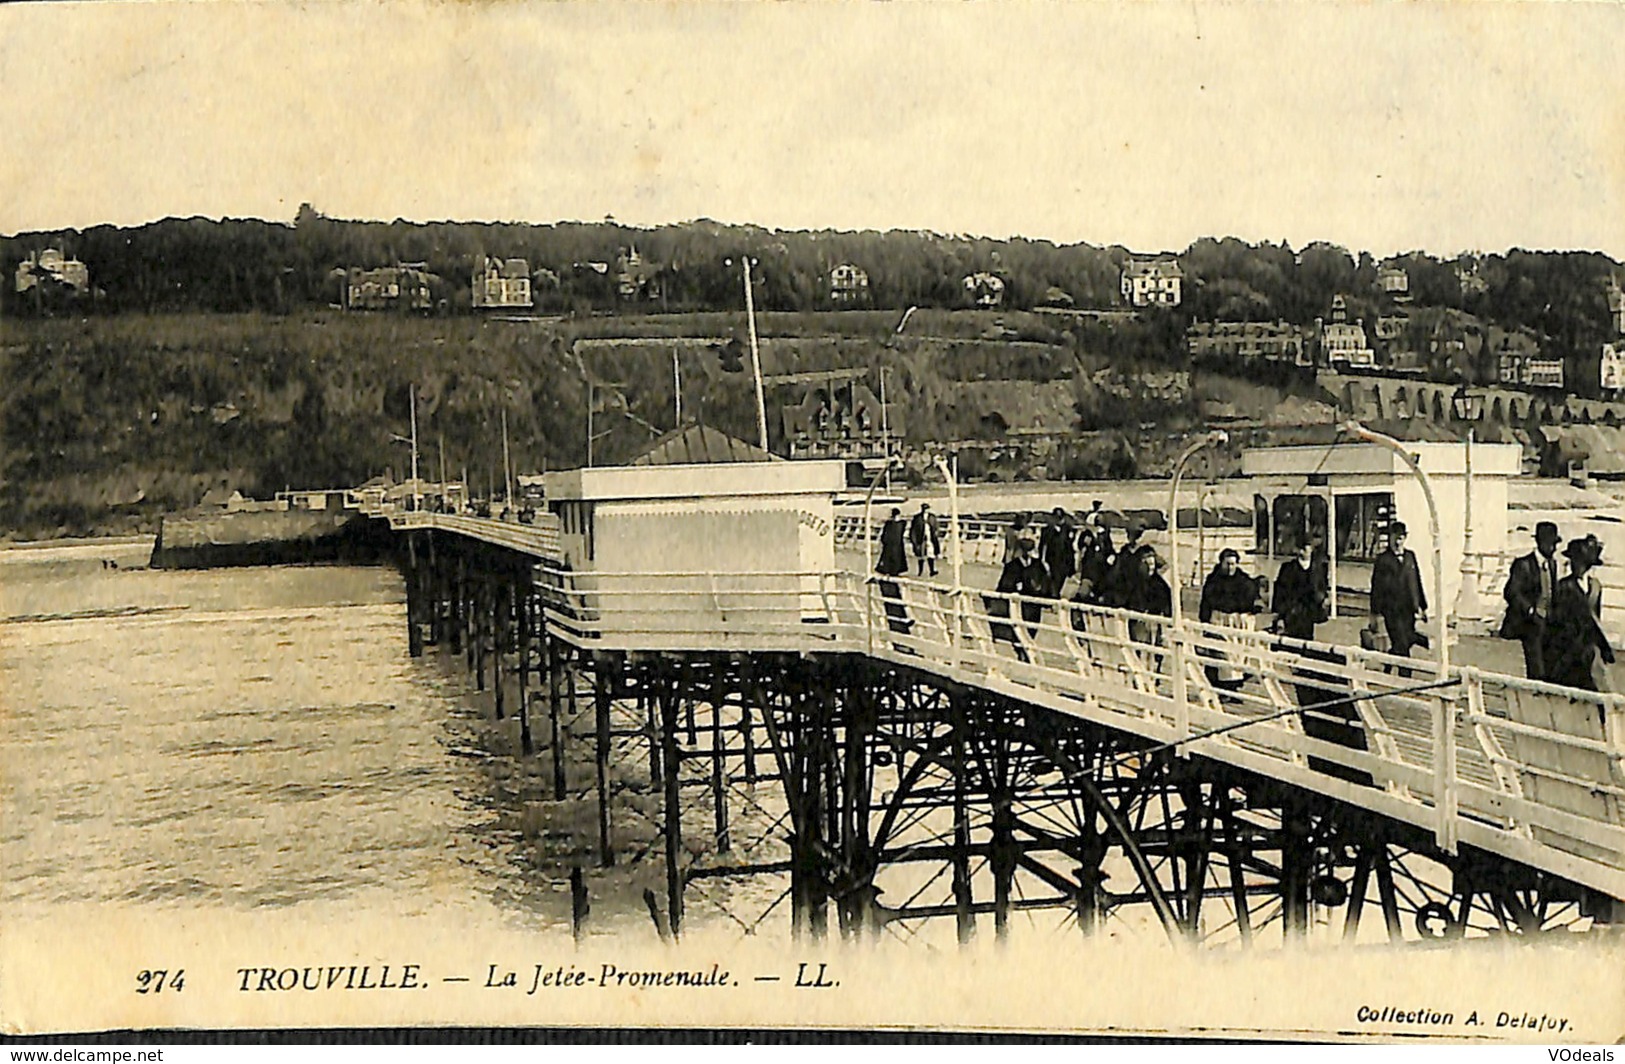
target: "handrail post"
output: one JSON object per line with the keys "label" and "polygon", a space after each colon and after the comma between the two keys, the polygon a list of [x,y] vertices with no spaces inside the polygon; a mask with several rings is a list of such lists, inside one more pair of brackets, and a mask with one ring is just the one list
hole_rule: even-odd
{"label": "handrail post", "polygon": [[[1177,458],[1172,473],[1168,509],[1169,543],[1169,569],[1173,577],[1171,584],[1171,645],[1169,654],[1174,672],[1173,681],[1175,727],[1178,739],[1183,739],[1191,733],[1186,651],[1182,602],[1183,581],[1179,562],[1178,493],[1185,464],[1199,451],[1208,446],[1228,442],[1228,434],[1221,430],[1215,430],[1186,446]],[[1190,751],[1186,744],[1178,748],[1179,757],[1190,757]]]}
{"label": "handrail post", "polygon": [[[1458,842],[1459,790],[1457,775],[1457,731],[1460,702],[1455,688],[1442,688],[1439,692],[1438,709],[1435,714],[1434,793],[1436,812],[1435,836],[1437,845],[1447,854],[1456,854]],[[1481,678],[1476,668],[1462,668],[1461,673],[1464,683],[1471,687],[1481,684]]]}
{"label": "handrail post", "polygon": [[873,523],[872,517],[874,493],[890,469],[890,459],[888,455],[886,466],[872,477],[866,492],[863,522],[863,537],[865,552],[864,585],[866,589],[864,613],[868,656],[873,657],[875,650],[874,615],[876,586],[874,580],[875,569]]}
{"label": "handrail post", "polygon": [[950,527],[949,532],[952,551],[953,600],[952,629],[949,634],[951,667],[957,673],[960,663],[960,643],[963,627],[962,623],[963,603],[961,527],[957,486],[957,453],[952,457],[952,465],[939,456],[934,462],[945,476],[949,494],[950,508]]}

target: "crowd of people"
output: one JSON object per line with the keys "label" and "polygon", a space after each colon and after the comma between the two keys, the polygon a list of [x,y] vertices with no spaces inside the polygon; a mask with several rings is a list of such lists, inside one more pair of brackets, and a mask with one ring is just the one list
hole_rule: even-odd
{"label": "crowd of people", "polygon": [[[1089,513],[1070,514],[1059,506],[1043,519],[1018,513],[1005,532],[1005,546],[999,577],[987,603],[990,614],[1009,617],[1008,596],[1022,600],[1021,617],[1035,635],[1047,601],[1072,603],[1073,627],[1081,627],[1082,606],[1123,609],[1148,617],[1171,616],[1173,599],[1164,558],[1143,539],[1144,527],[1130,522],[1123,530],[1124,540],[1119,547],[1097,501]],[[1302,639],[1313,639],[1315,625],[1326,618],[1326,569],[1315,561],[1312,544],[1307,544],[1282,567],[1271,609],[1277,616],[1277,631]],[[912,551],[918,576],[935,575],[942,550],[941,524],[927,502],[906,520],[900,508],[893,508],[881,531],[877,573],[883,578],[907,575]],[[1254,619],[1265,608],[1262,582],[1241,570],[1239,552],[1226,548],[1203,587],[1199,620],[1220,626],[1254,627]],[[1130,633],[1142,642],[1157,642],[1154,623],[1136,619]],[[1010,625],[995,624],[995,637],[1016,643]],[[893,581],[882,579],[882,589],[888,599],[900,599]]]}
{"label": "crowd of people", "polygon": [[[1089,513],[1071,514],[1059,506],[1045,517],[1017,514],[1006,531],[1001,571],[991,594],[983,595],[994,639],[1009,644],[1023,661],[1028,655],[1016,630],[1010,602],[1019,601],[1020,622],[1035,639],[1047,605],[1070,602],[1069,625],[1082,631],[1087,606],[1130,610],[1129,635],[1139,643],[1161,643],[1160,626],[1150,618],[1171,616],[1173,599],[1164,559],[1143,538],[1143,527],[1129,523],[1119,547],[1097,501]],[[1528,678],[1590,691],[1610,691],[1606,667],[1615,656],[1601,623],[1601,586],[1594,572],[1601,563],[1602,545],[1594,535],[1572,539],[1559,551],[1561,536],[1555,523],[1542,520],[1535,528],[1535,550],[1513,562],[1503,595],[1508,608],[1498,634],[1521,644]],[[1318,625],[1330,618],[1328,571],[1317,542],[1305,537],[1269,584],[1243,570],[1239,552],[1225,548],[1203,585],[1197,619],[1212,630],[1256,630],[1262,613],[1274,615],[1270,631],[1293,640],[1314,641]],[[1420,628],[1428,619],[1429,603],[1416,554],[1407,547],[1408,529],[1395,520],[1380,538],[1372,566],[1369,621],[1360,636],[1363,647],[1403,658],[1430,642]],[[935,576],[943,545],[940,518],[924,502],[909,520],[896,507],[882,529],[878,573],[883,578],[907,575],[912,552],[918,576]],[[1239,689],[1246,676],[1223,652],[1210,650],[1205,670],[1211,683],[1224,692]],[[906,633],[912,628],[895,581],[880,580],[892,629]]]}

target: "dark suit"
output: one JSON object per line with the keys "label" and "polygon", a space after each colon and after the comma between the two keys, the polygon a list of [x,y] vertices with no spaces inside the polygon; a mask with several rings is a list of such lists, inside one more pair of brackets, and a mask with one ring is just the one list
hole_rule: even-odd
{"label": "dark suit", "polygon": [[1314,640],[1316,624],[1328,618],[1328,580],[1325,568],[1316,559],[1307,569],[1294,558],[1284,563],[1279,570],[1273,591],[1272,609],[1280,623],[1282,633],[1289,637],[1307,640]]}
{"label": "dark suit", "polygon": [[1547,617],[1541,616],[1537,609],[1541,595],[1543,568],[1550,583],[1546,590],[1548,616],[1550,608],[1550,599],[1558,581],[1556,558],[1543,559],[1536,551],[1514,560],[1503,593],[1508,608],[1499,632],[1502,638],[1519,640],[1523,647],[1527,678],[1541,680],[1547,679],[1543,644],[1546,637]]}
{"label": "dark suit", "polygon": [[1411,647],[1421,641],[1415,627],[1418,613],[1426,611],[1428,605],[1415,554],[1409,548],[1398,554],[1389,549],[1375,558],[1370,593],[1371,609],[1383,616],[1391,643],[1391,654],[1408,657]]}

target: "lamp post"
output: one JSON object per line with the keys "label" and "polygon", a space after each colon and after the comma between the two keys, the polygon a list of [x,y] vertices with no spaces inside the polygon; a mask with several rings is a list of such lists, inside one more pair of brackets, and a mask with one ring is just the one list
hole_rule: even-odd
{"label": "lamp post", "polygon": [[1174,575],[1174,591],[1171,606],[1173,627],[1178,630],[1182,621],[1182,605],[1179,590],[1182,586],[1179,563],[1178,494],[1184,468],[1188,461],[1201,450],[1207,447],[1228,442],[1228,434],[1222,430],[1214,430],[1188,445],[1177,457],[1173,471],[1168,504],[1170,537],[1169,542],[1169,569]]}
{"label": "lamp post", "polygon": [[1438,640],[1438,673],[1441,680],[1447,679],[1449,670],[1449,642],[1448,635],[1452,611],[1444,592],[1443,546],[1437,507],[1430,479],[1421,469],[1417,460],[1397,439],[1368,429],[1357,421],[1350,421],[1339,426],[1340,432],[1384,447],[1392,451],[1402,459],[1421,485],[1428,511],[1430,533],[1433,543],[1434,599],[1440,606],[1440,636]]}
{"label": "lamp post", "polygon": [[415,382],[409,385],[409,392],[411,411],[411,456],[413,487],[414,511],[420,512],[422,508],[421,482],[419,478],[419,458],[417,424],[417,415],[415,393]]}
{"label": "lamp post", "polygon": [[1473,547],[1474,525],[1473,498],[1473,447],[1475,440],[1476,424],[1482,416],[1484,407],[1484,396],[1469,391],[1464,382],[1452,396],[1453,411],[1457,419],[1468,424],[1464,463],[1464,537],[1460,587],[1454,610],[1459,623],[1480,621],[1485,614],[1479,591],[1479,560]]}
{"label": "lamp post", "polygon": [[960,642],[964,627],[963,617],[962,544],[957,477],[957,453],[946,459],[939,455],[933,460],[945,478],[949,494],[950,512],[949,534],[952,552],[951,560],[953,579],[952,601],[953,605],[950,645],[950,667],[957,672],[960,662]]}
{"label": "lamp post", "polygon": [[890,469],[889,422],[886,387],[887,365],[881,364],[879,373],[881,414],[882,422],[882,446],[885,459],[886,484],[890,491]]}
{"label": "lamp post", "polygon": [[[1459,796],[1457,789],[1456,739],[1460,704],[1450,692],[1441,695],[1434,714],[1432,741],[1433,801],[1436,815],[1435,838],[1437,845],[1447,853],[1457,853]],[[1428,510],[1430,532],[1433,542],[1435,600],[1439,603],[1440,617],[1437,664],[1438,678],[1441,683],[1449,680],[1451,607],[1445,598],[1442,539],[1437,507],[1430,480],[1415,457],[1395,438],[1368,429],[1355,420],[1339,426],[1341,432],[1391,450],[1402,459],[1420,483]]]}

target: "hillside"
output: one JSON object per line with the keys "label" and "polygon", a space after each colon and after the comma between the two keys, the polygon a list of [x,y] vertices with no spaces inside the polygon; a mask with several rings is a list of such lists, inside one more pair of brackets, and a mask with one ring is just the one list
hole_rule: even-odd
{"label": "hillside", "polygon": [[[194,505],[206,489],[223,483],[262,498],[286,487],[351,486],[384,471],[406,476],[410,452],[392,437],[409,433],[410,388],[416,385],[423,475],[437,477],[442,453],[450,476],[468,475],[476,492],[502,480],[501,419],[506,413],[514,468],[523,471],[579,465],[585,460],[588,378],[595,382],[594,452],[599,463],[624,460],[674,424],[673,352],[681,369],[684,416],[754,439],[755,413],[749,374],[725,373],[711,344],[742,327],[742,316],[725,314],[521,323],[464,317],[430,318],[313,312],[302,315],[137,315],[0,321],[0,534],[27,537],[150,529],[158,514]],[[918,313],[900,337],[892,314],[763,314],[762,357],[766,374],[862,367],[876,388],[883,368],[895,421],[916,453],[943,440],[997,440],[1009,432],[1066,435],[1075,430],[1120,430],[1132,437],[1140,420],[1155,419],[1169,431],[1199,423],[1201,403],[1219,399],[1233,415],[1261,417],[1284,406],[1283,390],[1086,354],[1077,339],[1032,315],[931,312]],[[1079,476],[1134,468],[1131,440],[1112,438],[1100,463],[1073,463]],[[770,428],[778,443],[778,404],[801,399],[794,388],[769,390]]]}

